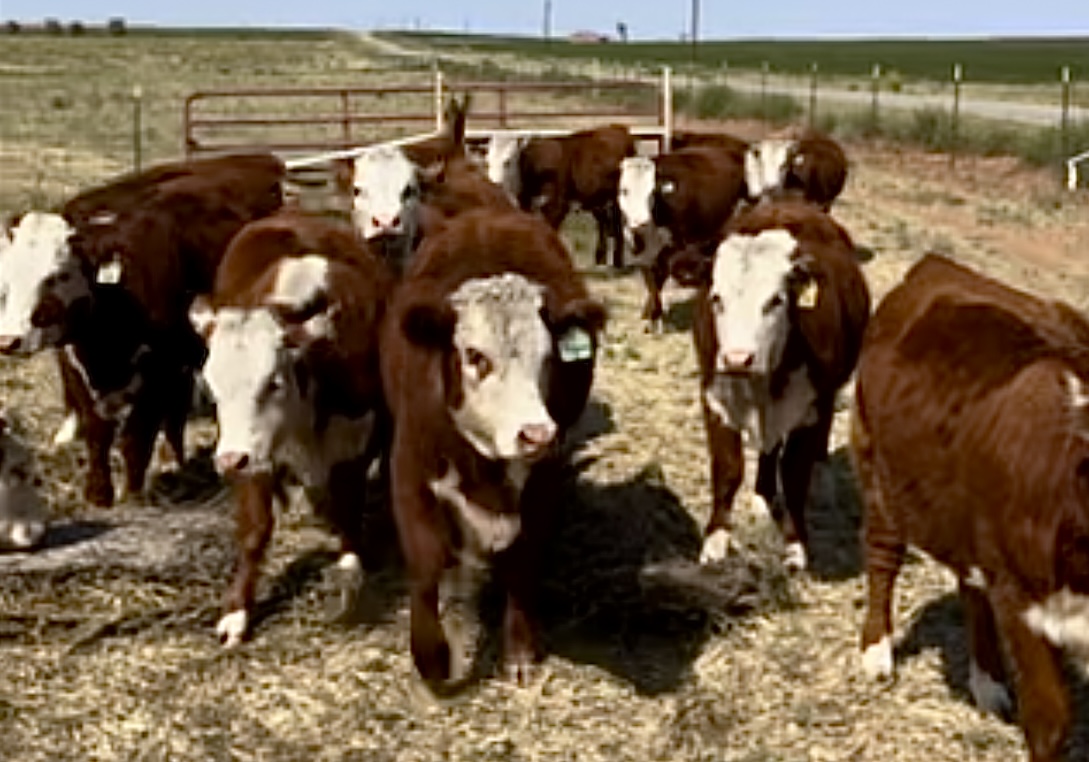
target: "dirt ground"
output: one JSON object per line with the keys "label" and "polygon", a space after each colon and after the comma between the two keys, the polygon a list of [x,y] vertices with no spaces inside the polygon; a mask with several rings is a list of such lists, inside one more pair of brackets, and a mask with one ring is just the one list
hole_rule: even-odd
{"label": "dirt ground", "polygon": [[[600,353],[595,392],[561,505],[562,526],[544,571],[546,640],[551,653],[536,683],[520,690],[487,673],[494,658],[494,607],[485,593],[479,638],[467,638],[480,675],[461,695],[440,703],[425,695],[412,675],[402,576],[394,556],[370,581],[355,622],[329,621],[336,597],[327,573],[335,544],[298,503],[283,510],[267,567],[253,641],[230,653],[219,648],[212,631],[231,564],[230,502],[203,470],[158,480],[147,499],[103,512],[81,502],[80,448],[54,449],[48,442],[60,419],[60,393],[51,358],[0,361],[0,393],[38,454],[58,520],[48,548],[36,554],[0,556],[0,758],[23,761],[86,760],[705,760],[784,762],[967,760],[1005,762],[1025,754],[1017,726],[974,710],[968,698],[962,614],[950,575],[920,556],[906,566],[897,590],[898,680],[888,685],[869,684],[859,674],[857,648],[864,593],[858,537],[859,509],[844,448],[849,388],[835,426],[831,456],[817,474],[812,497],[812,572],[787,579],[778,568],[778,538],[767,516],[752,507],[747,489],[738,499],[740,553],[721,569],[698,573],[699,529],[709,509],[709,480],[690,334],[690,293],[672,289],[665,333],[645,334],[638,316],[643,292],[639,275],[592,269],[585,219],[566,230],[593,290],[607,302],[612,316]],[[998,159],[949,159],[884,146],[850,146],[853,177],[834,214],[873,256],[864,269],[878,299],[923,252],[936,249],[1021,287],[1089,309],[1089,199],[1061,193],[1056,178]],[[1080,694],[1075,759],[1089,759],[1089,705],[1083,677],[1071,670],[1071,683]],[[367,510],[377,554],[395,545],[378,499]],[[194,451],[212,441],[206,421],[190,431]],[[754,124],[729,127],[753,136]]]}

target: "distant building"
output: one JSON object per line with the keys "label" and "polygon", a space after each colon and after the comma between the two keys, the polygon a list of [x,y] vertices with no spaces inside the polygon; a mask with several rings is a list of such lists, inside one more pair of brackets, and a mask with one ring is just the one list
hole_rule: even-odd
{"label": "distant building", "polygon": [[588,30],[580,30],[569,35],[569,42],[576,44],[598,44],[607,43],[611,40],[608,35]]}

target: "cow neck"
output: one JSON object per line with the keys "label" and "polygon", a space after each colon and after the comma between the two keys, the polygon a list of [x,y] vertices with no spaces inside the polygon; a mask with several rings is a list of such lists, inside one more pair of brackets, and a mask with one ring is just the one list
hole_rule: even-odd
{"label": "cow neck", "polygon": [[71,326],[66,344],[71,347],[70,356],[74,354],[90,384],[97,390],[117,389],[127,385],[136,369],[137,356],[148,349],[141,327],[145,320],[127,294],[100,287],[93,291],[90,308],[85,319],[77,321]]}
{"label": "cow neck", "polygon": [[458,435],[460,446],[446,449],[438,461],[438,478],[446,476],[452,468],[459,475],[459,490],[472,502],[495,513],[517,513],[521,492],[521,484],[517,484],[513,471],[517,466],[513,462],[499,459],[489,459],[480,454],[468,441]]}

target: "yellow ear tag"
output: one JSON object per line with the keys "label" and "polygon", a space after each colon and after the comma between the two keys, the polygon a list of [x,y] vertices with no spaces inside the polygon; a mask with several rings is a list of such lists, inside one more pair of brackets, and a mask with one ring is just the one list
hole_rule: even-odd
{"label": "yellow ear tag", "polygon": [[810,280],[803,288],[798,297],[797,303],[800,308],[805,309],[814,309],[817,303],[819,292],[819,287],[816,280]]}

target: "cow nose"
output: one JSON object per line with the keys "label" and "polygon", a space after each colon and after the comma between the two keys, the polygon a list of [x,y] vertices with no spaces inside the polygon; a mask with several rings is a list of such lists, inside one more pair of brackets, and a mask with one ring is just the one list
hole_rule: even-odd
{"label": "cow nose", "polygon": [[18,351],[22,344],[22,339],[18,336],[6,336],[0,336],[0,352],[9,353]]}
{"label": "cow nose", "polygon": [[249,458],[246,453],[236,452],[217,453],[215,460],[215,464],[218,472],[223,475],[228,475],[241,472],[249,462]]}
{"label": "cow nose", "polygon": [[755,354],[747,350],[727,350],[722,354],[720,362],[723,370],[727,372],[747,371],[751,369],[755,360]]}
{"label": "cow nose", "polygon": [[378,216],[373,216],[371,222],[374,228],[380,232],[388,232],[397,230],[400,225],[400,216],[396,215],[392,217],[384,219]]}
{"label": "cow nose", "polygon": [[549,446],[552,442],[556,434],[556,426],[552,423],[525,424],[520,430],[518,436],[518,443],[521,450],[526,454],[537,454]]}

